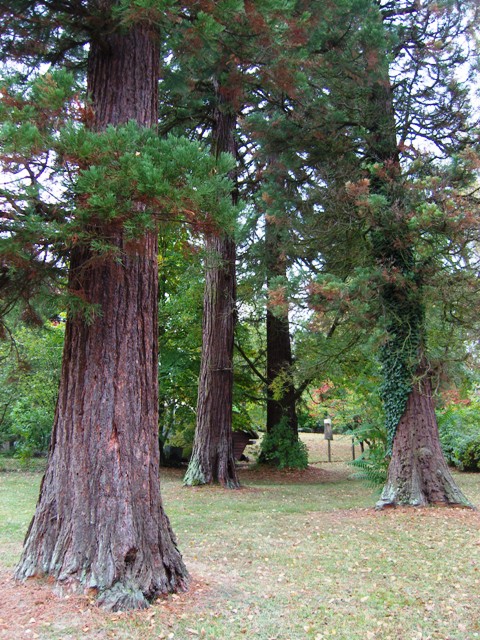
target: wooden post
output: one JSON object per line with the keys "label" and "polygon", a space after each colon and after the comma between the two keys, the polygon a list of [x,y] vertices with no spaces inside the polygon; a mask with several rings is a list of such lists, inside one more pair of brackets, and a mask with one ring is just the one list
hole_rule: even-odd
{"label": "wooden post", "polygon": [[352,437],[352,459],[354,462],[355,458],[355,441],[353,435]]}
{"label": "wooden post", "polygon": [[328,417],[325,417],[324,422],[324,439],[326,439],[328,444],[328,462],[331,462],[331,441],[333,438],[332,426],[332,422],[330,418],[329,419],[328,414],[325,415]]}

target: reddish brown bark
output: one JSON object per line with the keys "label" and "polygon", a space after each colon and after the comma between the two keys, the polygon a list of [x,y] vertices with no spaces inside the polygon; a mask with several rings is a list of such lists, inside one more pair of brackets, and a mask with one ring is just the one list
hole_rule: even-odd
{"label": "reddish brown bark", "polygon": [[[100,313],[90,325],[80,317],[68,317],[61,380],[48,464],[35,514],[29,529],[16,575],[20,579],[42,575],[52,576],[58,586],[96,592],[100,603],[113,610],[145,607],[155,595],[186,588],[187,575],[168,520],[162,509],[158,472],[159,462],[157,388],[157,239],[155,233],[147,233],[133,243],[125,241],[121,224],[102,225],[98,223],[97,231],[119,250],[115,257],[95,256],[89,247],[78,247],[71,255],[69,285],[71,290],[100,309]],[[157,87],[159,55],[155,36],[141,26],[118,34],[106,34],[102,41],[92,43],[89,59],[89,89],[95,114],[94,127],[98,130],[134,119],[146,127],[156,123]]]}
{"label": "reddish brown bark", "polygon": [[406,408],[397,428],[393,444],[392,456],[389,467],[387,481],[377,508],[400,505],[423,506],[435,504],[470,506],[467,500],[455,483],[447,466],[440,444],[430,381],[427,375],[423,374],[415,382],[407,402]]}
{"label": "reddish brown bark", "polygon": [[197,419],[194,446],[184,482],[188,485],[208,484],[217,481],[228,488],[238,488],[238,482],[233,451],[232,423],[233,363],[233,343],[235,300],[233,296],[234,286],[235,244],[229,238],[210,235],[206,239],[207,262],[211,263],[207,266],[204,301],[203,328],[203,343],[197,407]]}
{"label": "reddish brown bark", "polygon": [[424,339],[426,333],[422,287],[426,277],[415,259],[415,250],[408,227],[407,205],[401,173],[399,150],[397,145],[393,89],[390,82],[387,61],[384,57],[378,68],[380,75],[371,83],[366,124],[367,131],[367,157],[372,164],[382,163],[384,171],[375,172],[370,181],[370,192],[381,196],[385,203],[372,226],[372,251],[374,259],[388,277],[380,289],[379,294],[385,313],[385,324],[389,338],[383,358],[385,376],[391,376],[391,356],[398,360],[397,365],[406,371],[411,369],[410,358],[417,358],[416,373],[403,415],[395,429],[387,481],[377,508],[399,505],[421,506],[431,504],[468,505],[468,502],[453,480],[441,450],[430,381],[427,372]]}
{"label": "reddish brown bark", "polygon": [[[196,485],[217,482],[228,488],[237,488],[239,484],[236,471],[233,450],[232,414],[233,384],[233,352],[234,340],[236,288],[235,260],[236,252],[234,240],[225,233],[207,233],[205,240],[206,262],[206,276],[204,294],[202,352],[198,392],[196,429],[193,450],[184,481],[185,485]],[[217,105],[214,116],[215,120],[212,150],[215,155],[225,151],[236,155],[235,129],[236,115],[217,85],[216,90]],[[232,200],[236,204],[237,196],[236,189],[232,194]]]}

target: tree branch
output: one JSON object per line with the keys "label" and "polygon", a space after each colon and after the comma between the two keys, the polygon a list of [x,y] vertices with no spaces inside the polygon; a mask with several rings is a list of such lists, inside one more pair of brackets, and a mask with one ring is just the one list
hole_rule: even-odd
{"label": "tree branch", "polygon": [[261,373],[243,350],[238,343],[233,344],[237,350],[251,369],[264,384],[268,386],[268,381],[266,377]]}

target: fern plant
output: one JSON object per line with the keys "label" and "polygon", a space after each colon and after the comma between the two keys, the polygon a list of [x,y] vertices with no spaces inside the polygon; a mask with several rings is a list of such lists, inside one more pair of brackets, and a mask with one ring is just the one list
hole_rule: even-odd
{"label": "fern plant", "polygon": [[386,428],[379,424],[365,424],[359,423],[358,426],[350,431],[357,444],[367,445],[360,457],[349,463],[355,470],[353,477],[366,481],[371,486],[377,487],[382,485],[386,482],[389,460],[387,456],[387,433]]}

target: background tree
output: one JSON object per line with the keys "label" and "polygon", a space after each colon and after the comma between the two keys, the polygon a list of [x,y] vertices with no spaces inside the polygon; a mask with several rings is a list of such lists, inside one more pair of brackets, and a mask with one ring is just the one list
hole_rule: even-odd
{"label": "background tree", "polygon": [[[192,42],[196,56],[200,45],[203,53],[201,65],[184,58],[191,76],[198,78],[195,89],[196,98],[202,95],[211,109],[209,127],[213,153],[228,151],[237,156],[236,132],[238,119],[244,110],[250,108],[254,89],[259,81],[259,68],[274,55],[267,49],[279,50],[279,40],[284,41],[288,20],[287,16],[280,19],[279,7],[274,3],[240,3],[222,2],[195,16],[184,40]],[[204,333],[197,413],[197,423],[194,448],[185,480],[186,484],[202,484],[217,480],[225,486],[237,487],[231,439],[233,385],[233,333],[235,314],[235,255],[233,239],[214,232],[206,236],[206,278],[204,312]],[[236,191],[232,194],[233,203],[237,203],[238,195]]]}
{"label": "background tree", "polygon": [[58,390],[64,334],[64,322],[47,322],[46,327],[29,327],[22,325],[16,326],[10,339],[0,343],[1,378],[0,389],[0,442],[9,454],[18,456],[25,460],[34,455],[45,455],[48,450]]}
{"label": "background tree", "polygon": [[[325,258],[341,251],[338,232],[334,246],[328,244],[328,225],[320,220],[328,215],[333,219],[335,214],[328,199],[326,186],[327,168],[344,164],[343,156],[351,148],[344,143],[345,137],[341,129],[345,125],[330,99],[331,88],[347,77],[351,40],[357,38],[358,25],[351,27],[358,19],[359,3],[342,2],[330,7],[311,2],[298,6],[291,23],[292,34],[288,44],[277,61],[275,79],[259,88],[259,108],[247,117],[247,130],[250,135],[263,182],[258,208],[265,211],[265,266],[268,294],[266,342],[267,400],[267,431],[272,433],[281,421],[283,437],[289,437],[292,451],[298,442],[296,404],[307,387],[318,376],[323,376],[320,353],[316,365],[313,358],[293,359],[288,314],[288,306],[305,308],[306,290],[305,281],[320,270],[329,270]],[[275,439],[267,437],[264,441],[274,462]],[[339,318],[327,331],[327,335],[333,335]],[[306,458],[300,455],[296,463],[306,465]]]}
{"label": "background tree", "polygon": [[[233,451],[232,420],[233,398],[233,347],[234,337],[236,286],[235,261],[235,242],[232,236],[214,229],[205,237],[206,270],[203,315],[202,350],[194,446],[184,481],[186,485],[209,484],[216,481],[228,488],[239,487]],[[225,77],[214,81],[215,93],[214,123],[212,133],[212,153],[216,158],[221,153],[229,153],[236,159],[236,144],[235,140],[236,114],[232,104],[224,96],[228,86],[228,72]],[[232,196],[233,205],[237,204],[238,193],[235,186]]]}
{"label": "background tree", "polygon": [[[458,212],[452,199],[448,205],[436,190],[429,191],[441,172],[431,156],[418,154],[412,163],[409,156],[419,134],[431,142],[440,155],[457,153],[466,143],[468,108],[466,95],[453,75],[456,64],[463,63],[461,35],[464,29],[464,15],[449,4],[430,6],[427,2],[421,9],[415,5],[389,3],[383,8],[372,7],[372,29],[377,15],[378,46],[365,47],[366,91],[360,104],[365,130],[363,154],[365,174],[354,185],[347,183],[346,187],[367,221],[366,231],[373,261],[378,272],[376,277],[386,337],[381,352],[384,380],[382,387],[388,434],[393,446],[388,478],[379,506],[402,504],[422,505],[432,503],[467,504],[466,500],[453,481],[441,452],[435,416],[427,351],[426,311],[429,300],[428,290],[433,274],[446,271],[443,266],[458,239],[454,219]],[[469,181],[468,170],[452,173],[448,168],[444,173],[443,188],[453,198],[454,191]],[[430,49],[426,44],[430,38],[442,44]],[[437,108],[430,100],[434,90]],[[405,16],[409,16],[409,27],[405,29]],[[397,55],[389,69],[389,57]],[[428,111],[420,113],[428,102]]]}

